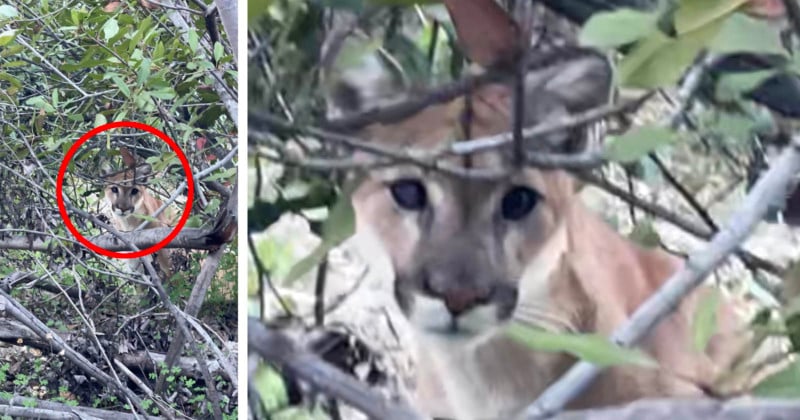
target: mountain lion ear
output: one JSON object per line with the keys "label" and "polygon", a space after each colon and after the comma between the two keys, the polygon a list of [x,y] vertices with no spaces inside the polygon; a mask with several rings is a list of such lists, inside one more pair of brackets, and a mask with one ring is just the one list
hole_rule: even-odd
{"label": "mountain lion ear", "polygon": [[493,0],[443,0],[449,13],[457,34],[458,42],[469,59],[486,68],[514,63],[522,49],[520,33],[520,29],[516,23],[502,7]]}
{"label": "mountain lion ear", "polygon": [[152,166],[149,164],[142,164],[144,165],[137,166],[136,169],[136,174],[137,180],[146,181],[152,174]]}
{"label": "mountain lion ear", "polygon": [[111,174],[113,171],[110,164],[107,160],[105,160],[101,163],[100,168],[100,176],[104,178]]}
{"label": "mountain lion ear", "polygon": [[589,109],[607,104],[611,98],[612,78],[612,70],[609,60],[599,53],[587,52],[585,56],[565,62],[553,76],[544,83],[543,89],[557,97],[567,110],[573,113],[583,112]]}
{"label": "mountain lion ear", "polygon": [[136,158],[134,154],[125,147],[120,147],[119,151],[122,158],[123,162],[125,168],[133,168],[136,164]]}

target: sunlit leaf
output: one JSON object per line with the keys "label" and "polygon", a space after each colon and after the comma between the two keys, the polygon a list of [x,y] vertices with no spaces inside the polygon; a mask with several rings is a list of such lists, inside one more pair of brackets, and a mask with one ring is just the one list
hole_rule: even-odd
{"label": "sunlit leaf", "polygon": [[506,330],[510,337],[535,350],[551,352],[566,352],[584,360],[600,366],[629,365],[636,365],[646,367],[657,367],[655,360],[640,350],[636,349],[625,348],[612,343],[607,338],[597,334],[581,334],[553,333],[517,324],[511,324]]}
{"label": "sunlit leaf", "polygon": [[637,40],[648,34],[656,28],[657,14],[644,12],[636,10],[623,8],[610,12],[600,12],[593,15],[584,25],[580,33],[579,39],[581,44],[594,47],[615,47],[627,44]]}
{"label": "sunlit leaf", "polygon": [[105,23],[102,28],[105,41],[109,41],[112,38],[117,35],[119,31],[119,27],[118,22],[116,18],[110,18]]}
{"label": "sunlit leaf", "polygon": [[684,34],[677,38],[671,38],[660,31],[655,31],[634,47],[632,51],[622,59],[619,65],[619,73],[620,83],[624,86],[649,89],[675,84],[685,70],[694,60],[698,54],[718,32],[724,20],[717,20],[694,31]]}
{"label": "sunlit leaf", "polygon": [[606,158],[614,161],[626,163],[633,162],[639,159],[658,148],[669,144],[673,142],[677,139],[677,134],[668,128],[656,126],[643,126],[633,128],[621,136],[611,136],[608,141],[605,151]]}
{"label": "sunlit leaf", "polygon": [[18,12],[16,8],[10,5],[6,4],[2,5],[0,5],[0,18],[5,19],[12,19],[17,17],[18,16]]}
{"label": "sunlit leaf", "polygon": [[640,221],[635,225],[633,231],[627,236],[633,241],[645,247],[651,248],[659,246],[661,242],[660,236],[649,219],[644,221]]}
{"label": "sunlit leaf", "polygon": [[719,307],[720,299],[719,292],[714,289],[709,289],[699,302],[695,311],[692,323],[692,340],[697,351],[705,351],[710,340],[717,330],[717,312]]}
{"label": "sunlit leaf", "polygon": [[783,48],[780,34],[781,26],[762,19],[756,19],[740,13],[736,13],[726,19],[719,32],[708,46],[710,50],[717,53],[748,52],[763,54],[777,54],[786,55],[787,51]]}
{"label": "sunlit leaf", "polygon": [[749,0],[680,0],[674,19],[674,25],[678,34],[684,34],[712,24],[717,21],[733,13],[735,10]]}
{"label": "sunlit leaf", "polygon": [[783,398],[800,398],[800,359],[797,359],[784,369],[768,377],[758,384],[753,390],[753,394],[760,397]]}
{"label": "sunlit leaf", "polygon": [[15,38],[17,34],[17,30],[10,29],[0,33],[0,47],[2,47],[8,44]]}
{"label": "sunlit leaf", "polygon": [[276,371],[264,363],[260,363],[251,377],[251,382],[255,391],[260,398],[263,408],[268,412],[275,410],[288,404],[288,395],[282,378]]}

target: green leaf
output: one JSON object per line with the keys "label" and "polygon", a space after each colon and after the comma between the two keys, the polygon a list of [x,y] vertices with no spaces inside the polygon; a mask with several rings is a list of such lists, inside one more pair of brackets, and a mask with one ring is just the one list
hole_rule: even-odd
{"label": "green leaf", "polygon": [[10,29],[0,33],[0,47],[4,46],[8,44],[16,37],[17,31],[12,29]]}
{"label": "green leaf", "polygon": [[198,48],[199,38],[197,33],[194,29],[190,29],[188,32],[188,43],[192,52],[196,52]]}
{"label": "green leaf", "polygon": [[104,41],[108,41],[116,35],[117,35],[119,31],[119,27],[118,22],[116,18],[109,18],[105,23],[102,28],[104,36]]}
{"label": "green leaf", "polygon": [[698,303],[692,322],[692,339],[694,344],[695,350],[704,352],[712,336],[716,333],[717,325],[717,313],[720,301],[719,291],[710,288],[705,296]]}
{"label": "green leaf", "polygon": [[683,34],[700,29],[705,26],[711,25],[716,21],[729,15],[748,0],[681,0],[679,6],[675,13],[674,24],[676,30],[678,34]]}
{"label": "green leaf", "polygon": [[25,104],[41,109],[48,113],[53,113],[56,111],[54,107],[41,96],[36,96],[29,99],[25,101]]}
{"label": "green leaf", "polygon": [[755,387],[753,391],[754,395],[761,397],[782,398],[800,398],[800,359],[798,359],[781,371],[774,374],[766,378]]}
{"label": "green leaf", "polygon": [[224,47],[219,43],[215,43],[213,52],[214,58],[216,62],[219,62],[224,55]]}
{"label": "green leaf", "polygon": [[286,284],[290,284],[319,264],[330,250],[351,236],[355,230],[355,214],[352,205],[349,192],[344,192],[333,207],[328,217],[325,221],[322,227],[322,242],[312,252],[312,253],[294,265],[285,279]]}
{"label": "green leaf", "polygon": [[268,412],[273,411],[288,404],[288,395],[282,378],[276,371],[264,363],[260,363],[256,369],[252,376],[252,383],[255,391],[259,396],[264,409]]}
{"label": "green leaf", "polygon": [[107,119],[106,118],[102,113],[98,113],[95,118],[94,125],[94,127],[98,127],[103,125],[107,123]]}
{"label": "green leaf", "polygon": [[108,76],[114,83],[118,88],[127,98],[131,98],[131,92],[129,87],[124,81],[120,75],[115,73]]}
{"label": "green leaf", "polygon": [[620,82],[623,86],[647,89],[655,88],[674,84],[693,61],[697,55],[718,32],[723,22],[722,20],[717,20],[694,31],[672,39],[660,31],[656,31],[635,46],[631,52],[622,59],[619,66],[619,72]]}
{"label": "green leaf", "polygon": [[775,54],[786,55],[787,51],[783,48],[780,34],[781,26],[762,19],[755,19],[741,13],[736,13],[726,19],[722,27],[709,46],[710,51],[722,54],[737,52],[750,52],[764,54]]}
{"label": "green leaf", "polygon": [[550,352],[565,352],[596,365],[604,367],[619,365],[635,365],[645,367],[657,367],[657,362],[641,350],[622,347],[611,342],[606,338],[597,334],[569,334],[553,333],[515,323],[508,326],[506,331],[511,338],[536,350]]}
{"label": "green leaf", "polygon": [[725,102],[733,101],[741,97],[745,93],[752,91],[768,78],[776,74],[777,70],[762,70],[753,72],[739,73],[734,73],[725,75],[720,78],[716,84],[715,93],[716,99]]}
{"label": "green leaf", "polygon": [[628,163],[637,161],[642,157],[660,147],[674,142],[677,138],[677,134],[668,128],[656,126],[643,126],[634,128],[620,136],[611,136],[608,141],[605,151],[605,156],[609,159],[617,162]]}
{"label": "green leaf", "polygon": [[661,242],[660,236],[654,227],[651,221],[645,220],[637,223],[632,231],[628,236],[633,241],[645,247],[651,248],[659,246]]}
{"label": "green leaf", "polygon": [[643,37],[655,29],[658,17],[656,13],[648,13],[631,9],[622,8],[611,12],[602,12],[594,14],[584,25],[580,32],[579,41],[582,45],[593,47],[615,47],[633,42]]}
{"label": "green leaf", "polygon": [[715,123],[712,128],[728,138],[742,142],[747,141],[753,134],[756,128],[754,120],[738,113],[719,112]]}
{"label": "green leaf", "polygon": [[18,12],[16,8],[10,5],[4,4],[5,5],[0,5],[0,18],[3,19],[12,19],[18,17]]}
{"label": "green leaf", "polygon": [[327,242],[323,241],[308,255],[293,265],[289,272],[284,279],[285,284],[291,284],[304,275],[319,265],[333,246],[333,245]]}
{"label": "green leaf", "polygon": [[151,60],[145,57],[140,63],[137,74],[137,83],[141,85],[147,81],[150,76],[151,72]]}
{"label": "green leaf", "polygon": [[355,214],[350,197],[350,193],[343,193],[339,198],[338,202],[334,205],[328,218],[323,225],[322,229],[323,241],[338,244],[351,236],[355,230]]}

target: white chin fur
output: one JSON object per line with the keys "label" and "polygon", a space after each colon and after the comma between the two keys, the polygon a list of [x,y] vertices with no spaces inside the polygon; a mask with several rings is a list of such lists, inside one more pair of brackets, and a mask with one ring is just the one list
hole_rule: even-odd
{"label": "white chin fur", "polygon": [[418,294],[415,297],[412,309],[408,316],[412,325],[425,335],[454,340],[466,340],[476,338],[496,330],[502,323],[497,316],[497,308],[493,305],[480,305],[462,314],[455,320],[457,327],[454,329],[453,318],[441,300]]}

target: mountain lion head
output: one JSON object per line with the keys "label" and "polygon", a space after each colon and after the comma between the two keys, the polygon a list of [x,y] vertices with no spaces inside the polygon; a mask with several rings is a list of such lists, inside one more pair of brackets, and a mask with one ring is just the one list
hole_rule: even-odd
{"label": "mountain lion head", "polygon": [[[513,146],[473,154],[448,157],[446,163],[478,174],[484,170],[507,169],[508,176],[487,179],[463,177],[425,170],[410,164],[372,171],[353,196],[358,228],[376,234],[391,259],[395,273],[394,288],[397,302],[414,324],[428,332],[459,337],[470,337],[488,332],[516,315],[543,313],[548,290],[547,275],[565,248],[563,222],[576,196],[576,182],[562,170],[543,170],[515,166]],[[472,139],[508,132],[512,120],[510,84],[486,85],[473,93],[469,110],[464,99],[431,106],[396,124],[370,126],[359,133],[362,139],[392,147],[409,147],[431,151],[439,150],[451,142],[462,141],[467,131]],[[526,79],[524,124],[529,126],[570,115],[605,103],[610,92],[611,72],[607,59],[588,52],[581,57],[529,73]],[[587,129],[552,133],[525,144],[524,152],[571,152],[583,146]],[[538,323],[560,328],[570,327],[545,316]]]}

